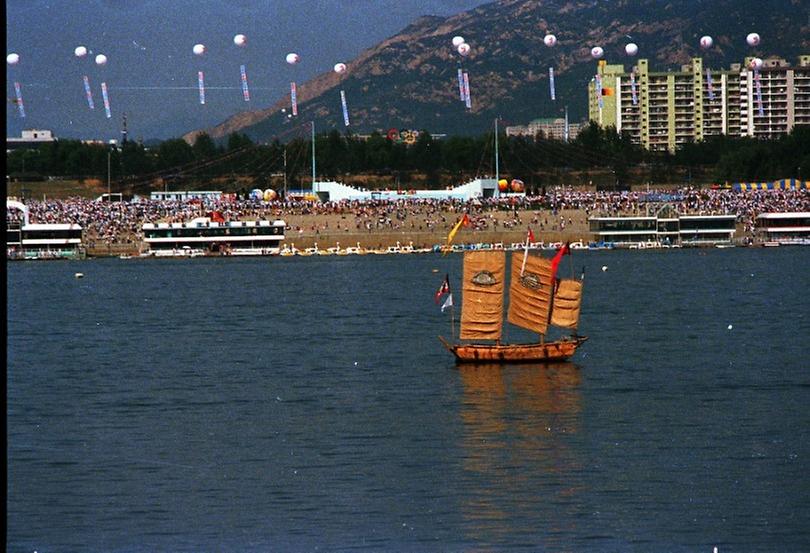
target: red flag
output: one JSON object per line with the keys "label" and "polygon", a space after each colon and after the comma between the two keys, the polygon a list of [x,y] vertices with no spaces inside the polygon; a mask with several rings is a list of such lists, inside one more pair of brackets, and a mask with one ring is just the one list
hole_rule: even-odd
{"label": "red flag", "polygon": [[570,250],[569,243],[566,243],[558,250],[551,262],[552,278],[552,282],[554,282],[556,278],[557,269],[559,264],[561,260],[564,255],[569,254],[570,256]]}
{"label": "red flag", "polygon": [[527,238],[527,242],[532,243],[536,242],[535,241],[535,237],[530,227],[528,229]]}
{"label": "red flag", "polygon": [[220,211],[212,211],[210,215],[212,222],[223,223],[225,223],[225,219]]}
{"label": "red flag", "polygon": [[449,279],[449,275],[446,276],[442,284],[436,293],[434,297],[434,301],[438,304],[442,295],[450,292]]}
{"label": "red flag", "polygon": [[463,226],[468,227],[471,223],[471,221],[468,215],[468,214],[465,213],[463,217],[462,222]]}

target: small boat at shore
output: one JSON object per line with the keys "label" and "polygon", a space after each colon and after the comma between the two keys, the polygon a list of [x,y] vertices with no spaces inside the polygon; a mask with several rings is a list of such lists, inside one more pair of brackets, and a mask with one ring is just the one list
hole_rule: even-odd
{"label": "small boat at shore", "polygon": [[[459,343],[452,343],[440,336],[440,342],[455,356],[457,363],[482,362],[505,363],[544,362],[563,361],[571,357],[588,338],[577,334],[584,276],[579,279],[556,279],[556,270],[561,258],[569,249],[565,246],[558,251],[553,260],[525,252],[512,254],[510,286],[509,290],[510,302],[506,320],[512,324],[539,334],[539,342],[502,344],[503,303],[506,289],[506,253],[501,250],[479,250],[466,252],[464,258],[462,308]],[[553,341],[545,341],[549,325],[574,331],[573,335]]]}

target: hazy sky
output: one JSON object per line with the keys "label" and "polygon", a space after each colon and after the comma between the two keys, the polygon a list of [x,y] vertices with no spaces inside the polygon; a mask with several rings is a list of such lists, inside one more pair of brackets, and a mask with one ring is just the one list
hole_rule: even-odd
{"label": "hazy sky", "polygon": [[[52,129],[58,137],[110,139],[120,137],[122,112],[127,114],[130,138],[171,138],[193,129],[211,126],[242,110],[266,108],[289,92],[290,80],[302,81],[332,68],[335,63],[350,60],[363,50],[394,34],[422,15],[451,15],[482,4],[489,0],[87,0],[11,0],[6,3],[7,51],[20,54],[20,64],[6,67],[6,98],[15,98],[13,82],[21,82],[26,118],[20,118],[16,105],[7,100],[7,136],[18,136],[23,128]],[[246,64],[251,99],[249,103],[242,100],[239,65]],[[109,84],[112,119],[105,117],[100,82]],[[81,76],[89,76],[96,109],[89,110]],[[200,106],[196,72],[205,72],[206,104]],[[72,53],[77,45],[84,45],[93,53],[80,60]],[[233,38],[236,33],[246,34],[249,43],[243,49],[234,45]],[[291,67],[284,62],[288,51],[301,55],[300,63]],[[195,43],[205,43],[208,52],[201,58],[192,54]],[[105,67],[96,66],[92,59],[101,52],[110,60]]]}

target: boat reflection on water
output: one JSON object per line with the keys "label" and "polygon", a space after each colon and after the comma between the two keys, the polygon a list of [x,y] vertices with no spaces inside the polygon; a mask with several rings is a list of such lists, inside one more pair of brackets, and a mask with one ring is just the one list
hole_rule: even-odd
{"label": "boat reflection on water", "polygon": [[573,523],[582,509],[579,498],[583,487],[583,462],[577,436],[581,427],[581,370],[575,363],[556,363],[503,366],[495,365],[463,365],[458,367],[464,391],[460,414],[464,429],[460,444],[463,454],[465,492],[461,507],[469,539],[477,543],[503,544],[513,543],[522,536],[531,543],[553,548],[564,545],[565,537],[573,532]]}

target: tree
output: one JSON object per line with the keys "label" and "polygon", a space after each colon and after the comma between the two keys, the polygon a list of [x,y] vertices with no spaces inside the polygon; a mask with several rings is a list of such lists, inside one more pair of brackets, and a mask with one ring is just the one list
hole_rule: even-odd
{"label": "tree", "polygon": [[172,139],[162,142],[159,146],[157,152],[159,169],[166,169],[178,167],[194,161],[194,152],[191,146],[183,139]]}
{"label": "tree", "polygon": [[219,152],[216,145],[211,137],[206,133],[200,133],[197,137],[192,147],[196,160],[203,160],[215,157]]}

